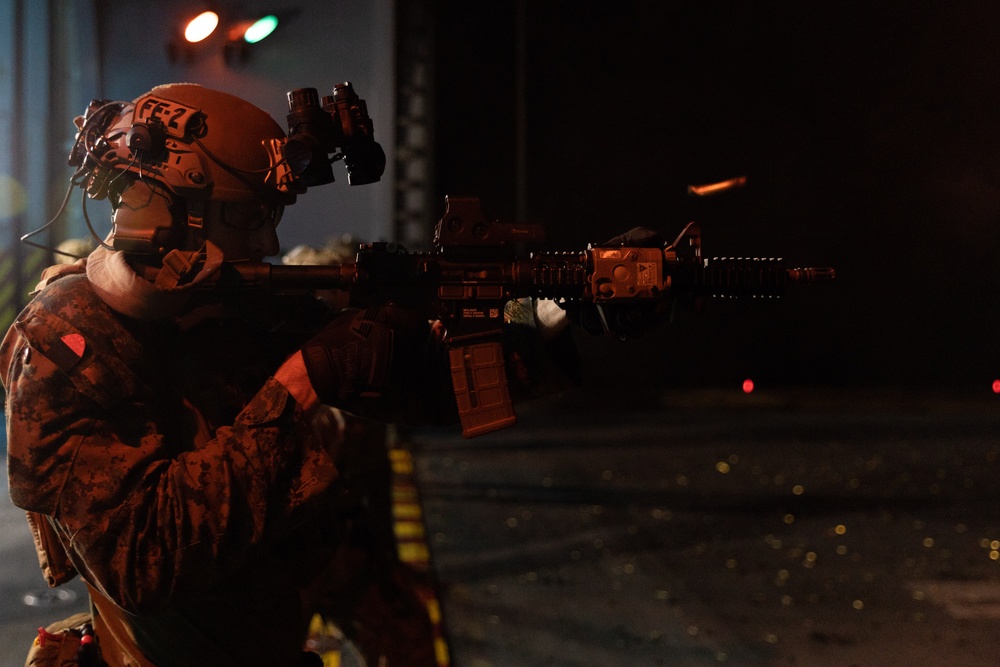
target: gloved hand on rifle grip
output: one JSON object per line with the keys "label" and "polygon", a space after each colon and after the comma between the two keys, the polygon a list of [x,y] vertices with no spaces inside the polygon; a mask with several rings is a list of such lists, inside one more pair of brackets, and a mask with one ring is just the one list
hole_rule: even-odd
{"label": "gloved hand on rifle grip", "polygon": [[346,311],[333,320],[328,326],[301,347],[303,358],[309,379],[321,401],[328,404],[344,404],[363,398],[375,398],[402,386],[407,377],[419,372],[423,365],[423,355],[429,339],[430,326],[427,320],[410,311],[391,306],[381,306],[360,310]]}

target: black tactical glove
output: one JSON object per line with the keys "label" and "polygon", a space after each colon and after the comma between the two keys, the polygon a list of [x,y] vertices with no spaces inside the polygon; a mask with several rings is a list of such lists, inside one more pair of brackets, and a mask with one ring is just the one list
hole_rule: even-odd
{"label": "black tactical glove", "polygon": [[343,405],[364,398],[377,398],[402,386],[408,378],[419,374],[424,366],[424,357],[430,334],[430,325],[426,320],[412,312],[391,306],[382,306],[359,310],[345,311],[301,348],[309,379],[321,401],[328,404]]}

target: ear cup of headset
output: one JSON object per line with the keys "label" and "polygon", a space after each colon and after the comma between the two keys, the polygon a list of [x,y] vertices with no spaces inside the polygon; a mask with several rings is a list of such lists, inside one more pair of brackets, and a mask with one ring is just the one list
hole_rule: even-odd
{"label": "ear cup of headset", "polygon": [[158,255],[171,248],[176,247],[183,224],[174,209],[171,198],[162,188],[154,187],[143,181],[137,180],[122,193],[113,213],[113,249],[128,253]]}

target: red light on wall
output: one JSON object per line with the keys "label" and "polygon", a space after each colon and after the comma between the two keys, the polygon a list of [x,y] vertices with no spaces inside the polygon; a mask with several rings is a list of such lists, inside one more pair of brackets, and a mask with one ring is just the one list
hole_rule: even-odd
{"label": "red light on wall", "polygon": [[744,393],[749,394],[754,391],[754,384],[753,380],[748,378],[743,381],[742,385],[742,389]]}
{"label": "red light on wall", "polygon": [[997,379],[993,381],[992,385],[992,389],[993,393],[998,394],[1000,394],[1000,379]]}
{"label": "red light on wall", "polygon": [[219,15],[211,11],[207,11],[200,14],[188,22],[184,29],[184,36],[187,41],[191,43],[201,42],[211,35],[215,30],[219,23]]}

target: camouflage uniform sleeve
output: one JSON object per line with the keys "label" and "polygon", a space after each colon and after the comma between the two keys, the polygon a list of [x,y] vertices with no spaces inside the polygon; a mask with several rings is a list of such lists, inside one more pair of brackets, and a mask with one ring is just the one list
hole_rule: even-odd
{"label": "camouflage uniform sleeve", "polygon": [[51,517],[62,546],[82,576],[128,612],[149,612],[191,591],[213,585],[253,558],[256,551],[294,531],[312,511],[327,504],[336,471],[329,456],[283,387],[271,378],[231,425],[191,440],[178,437],[185,430],[171,421],[193,416],[189,409],[168,415],[128,372],[126,364],[112,364],[114,349],[100,349],[101,342],[87,340],[79,361],[48,348],[23,326],[10,331],[0,350],[0,365],[7,394],[8,452],[11,496],[16,505]]}

